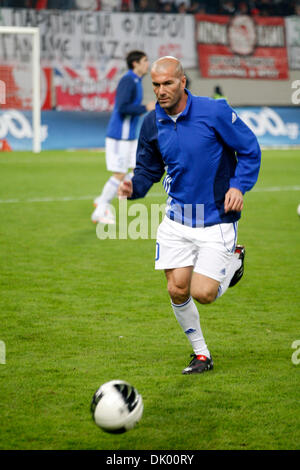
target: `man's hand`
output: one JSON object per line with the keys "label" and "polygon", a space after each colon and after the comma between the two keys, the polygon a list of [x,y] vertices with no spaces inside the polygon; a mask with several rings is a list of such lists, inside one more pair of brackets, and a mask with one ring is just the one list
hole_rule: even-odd
{"label": "man's hand", "polygon": [[124,181],[120,183],[118,190],[118,197],[121,198],[126,198],[131,197],[131,196],[133,192],[133,187],[131,179],[130,181]]}
{"label": "man's hand", "polygon": [[241,191],[239,189],[235,188],[230,188],[227,192],[225,196],[224,207],[225,213],[229,212],[230,211],[241,211],[243,208],[243,195]]}

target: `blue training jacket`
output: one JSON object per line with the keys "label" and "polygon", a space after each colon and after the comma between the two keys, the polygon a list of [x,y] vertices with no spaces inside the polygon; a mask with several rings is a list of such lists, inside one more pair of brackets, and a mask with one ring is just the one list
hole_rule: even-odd
{"label": "blue training jacket", "polygon": [[159,105],[145,117],[140,133],[137,154],[137,162],[133,179],[133,193],[131,199],[144,197],[153,184],[160,181],[166,171],[163,184],[168,196],[166,214],[172,220],[194,227],[236,222],[240,217],[240,212],[232,211],[225,214],[224,209],[225,194],[230,187],[238,188],[243,194],[251,189],[257,180],[261,161],[261,152],[256,136],[227,103],[224,99],[216,100],[206,97],[196,97],[186,90],[188,97],[186,107],[175,123]]}
{"label": "blue training jacket", "polygon": [[139,116],[147,112],[147,110],[145,106],[141,104],[143,99],[142,78],[137,75],[130,69],[120,80],[117,87],[114,107],[108,126],[106,136],[112,138],[119,140],[132,140],[137,139],[137,129],[139,121]]}

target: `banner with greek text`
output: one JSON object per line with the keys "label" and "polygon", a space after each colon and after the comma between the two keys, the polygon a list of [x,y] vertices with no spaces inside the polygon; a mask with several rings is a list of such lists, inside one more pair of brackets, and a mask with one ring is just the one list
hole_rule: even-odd
{"label": "banner with greek text", "polygon": [[203,77],[207,78],[226,77],[258,79],[288,79],[288,62],[285,35],[285,24],[283,18],[273,17],[252,17],[245,15],[230,16],[208,15],[197,14],[196,19],[196,37],[199,67]]}
{"label": "banner with greek text", "polygon": [[[197,58],[194,40],[194,19],[192,15],[144,13],[129,13],[92,12],[76,10],[68,10],[2,9],[1,11],[0,25],[5,26],[30,26],[39,27],[41,36],[41,58],[43,66],[69,65],[73,67],[80,66],[95,66],[100,68],[110,60],[115,59],[123,61],[126,53],[133,49],[143,49],[147,54],[151,62],[163,55],[174,55],[181,60],[185,68],[197,67]],[[0,61],[8,59],[10,54],[14,59],[24,60],[28,54],[28,44],[25,39],[11,38],[1,38],[2,44],[0,51]]]}
{"label": "banner with greek text", "polygon": [[[54,83],[56,108],[60,110],[82,110],[111,111],[117,84],[121,76],[127,69],[124,58],[130,50],[140,49],[146,52],[151,62],[164,55],[174,55],[181,60],[185,68],[197,67],[197,58],[194,39],[194,18],[190,15],[140,13],[117,13],[71,10],[64,11],[59,10],[10,9],[2,8],[0,14],[0,24],[4,26],[29,26],[40,27],[41,65],[52,69]],[[27,35],[0,35],[0,63],[19,68],[29,60],[31,55],[31,45]]]}
{"label": "banner with greek text", "polygon": [[289,68],[293,70],[300,70],[300,16],[294,16],[292,17],[288,17],[285,19],[286,31],[287,42],[288,52],[289,64]]}

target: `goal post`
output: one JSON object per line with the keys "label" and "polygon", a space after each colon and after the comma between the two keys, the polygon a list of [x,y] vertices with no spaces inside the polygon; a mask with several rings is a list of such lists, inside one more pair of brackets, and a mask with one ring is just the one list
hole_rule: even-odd
{"label": "goal post", "polygon": [[[41,110],[40,87],[40,39],[39,28],[34,27],[0,26],[0,34],[8,35],[12,34],[27,35],[31,35],[32,39],[32,93],[32,129],[33,133],[32,144],[32,149],[34,153],[39,153],[41,150]],[[7,90],[5,82],[3,88]]]}

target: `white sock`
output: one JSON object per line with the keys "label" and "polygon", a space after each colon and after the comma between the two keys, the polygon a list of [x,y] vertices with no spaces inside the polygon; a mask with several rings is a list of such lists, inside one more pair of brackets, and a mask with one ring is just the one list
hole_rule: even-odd
{"label": "white sock", "polygon": [[224,281],[220,283],[218,291],[217,298],[221,297],[226,291],[228,288],[232,278],[237,269],[239,269],[241,265],[242,261],[239,259],[234,255],[227,271],[227,275],[224,280]]}
{"label": "white sock", "polygon": [[200,324],[200,319],[198,310],[191,296],[187,301],[182,304],[178,305],[171,302],[172,307],[175,315],[178,321],[186,335],[196,355],[203,355],[210,358],[210,354],[204,339]]}
{"label": "white sock", "polygon": [[103,188],[102,192],[99,198],[99,203],[106,204],[110,203],[115,196],[116,196],[118,188],[120,184],[119,180],[113,176],[111,176],[105,184]]}

